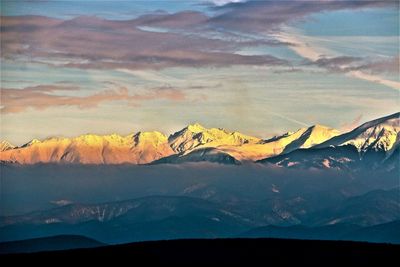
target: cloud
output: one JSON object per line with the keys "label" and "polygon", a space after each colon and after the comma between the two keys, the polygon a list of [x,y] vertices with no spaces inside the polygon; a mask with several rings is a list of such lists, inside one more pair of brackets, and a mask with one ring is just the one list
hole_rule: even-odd
{"label": "cloud", "polygon": [[285,27],[288,32],[284,33],[275,34],[275,37],[281,41],[293,43],[294,45],[288,47],[300,56],[308,60],[307,65],[316,65],[329,71],[342,72],[348,76],[384,85],[391,88],[398,90],[400,89],[400,82],[389,80],[369,72],[387,72],[398,73],[399,55],[394,58],[382,61],[371,61],[367,62],[363,59],[358,57],[344,56],[329,56],[329,54],[334,54],[334,53],[325,48],[311,42],[309,38],[297,32],[291,28]]}
{"label": "cloud", "polygon": [[30,108],[38,110],[44,110],[51,107],[68,106],[73,106],[83,109],[97,107],[99,104],[114,101],[121,101],[125,102],[129,105],[134,106],[140,104],[140,102],[161,99],[173,101],[182,101],[186,99],[186,95],[182,91],[171,88],[159,88],[143,94],[133,94],[129,93],[128,89],[124,87],[115,90],[109,89],[105,90],[86,96],[77,96],[54,94],[64,91],[77,91],[81,89],[78,87],[73,87],[54,85],[39,85],[41,86],[27,87],[22,89],[8,88],[1,88],[1,106],[0,110],[2,114],[23,112]]}
{"label": "cloud", "polygon": [[317,60],[317,54],[294,40],[282,37],[277,40],[265,35],[256,37],[248,32],[264,33],[278,29],[283,25],[316,12],[333,10],[398,5],[394,1],[335,1],[331,0],[309,1],[249,1],[215,0],[211,9],[215,12],[205,13],[194,11],[187,11],[170,14],[160,12],[145,15],[129,20],[109,20],[97,17],[81,17],[65,20],[36,16],[2,17],[1,34],[2,43],[1,57],[49,64],[56,66],[62,66],[86,69],[104,69],[157,70],[172,67],[223,67],[235,65],[264,65],[268,66],[289,65],[287,61],[268,55],[243,55],[236,53],[247,46],[270,45],[289,45],[294,41],[293,48],[304,54],[309,53],[308,57]]}
{"label": "cloud", "polygon": [[221,6],[232,3],[239,3],[247,1],[245,0],[207,0],[206,2],[212,3],[213,4],[217,6]]}
{"label": "cloud", "polygon": [[361,70],[370,72],[371,74],[384,73],[389,73],[398,74],[399,72],[400,61],[400,57],[398,54],[397,56],[389,58],[384,60],[374,61],[367,62],[358,66],[352,69],[357,70]]}
{"label": "cloud", "polygon": [[332,0],[294,0],[290,1],[272,0],[265,1],[251,0],[253,1],[230,3],[220,6],[213,7],[211,8],[221,13],[210,19],[210,23],[214,24],[215,26],[244,31],[265,32],[278,29],[281,25],[304,18],[313,13],[346,9],[355,9],[377,7],[395,6],[398,7],[398,2],[386,0],[380,1],[368,1],[346,0],[342,1]]}
{"label": "cloud", "polygon": [[377,75],[374,75],[362,72],[363,71],[351,71],[347,73],[348,76],[357,78],[372,82],[384,85],[390,87],[394,89],[400,90],[400,82],[396,81],[389,80],[381,77]]}
{"label": "cloud", "polygon": [[318,60],[322,55],[326,54],[327,51],[318,47],[310,45],[307,41],[303,40],[305,37],[299,34],[292,29],[288,27],[284,27],[284,31],[276,34],[273,34],[279,41],[288,43],[293,44],[288,47],[293,50],[295,53],[304,58],[314,61]]}
{"label": "cloud", "polygon": [[[235,65],[286,65],[287,61],[266,55],[240,55],[235,52],[243,46],[256,45],[257,41],[245,42],[238,40],[228,40],[208,37],[201,28],[209,18],[198,12],[182,12],[174,14],[161,14],[147,15],[132,20],[116,21],[93,17],[80,17],[69,20],[60,20],[43,17],[24,16],[18,17],[2,17],[1,36],[2,40],[1,57],[6,58],[41,62],[57,66],[63,66],[87,69],[125,69],[134,70],[161,69],[171,67],[195,67],[210,66],[221,67]],[[141,30],[140,26],[174,28],[163,32]],[[203,34],[196,34],[197,30]]]}
{"label": "cloud", "polygon": [[341,56],[337,57],[333,57],[329,58],[325,57],[321,57],[316,60],[308,64],[316,65],[320,67],[335,71],[343,71],[346,66],[348,66],[353,63],[361,61],[362,59],[358,57],[344,56]]}

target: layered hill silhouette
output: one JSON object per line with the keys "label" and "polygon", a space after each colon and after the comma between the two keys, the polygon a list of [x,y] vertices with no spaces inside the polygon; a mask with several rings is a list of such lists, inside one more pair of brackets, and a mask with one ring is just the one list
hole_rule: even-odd
{"label": "layered hill silhouette", "polygon": [[270,163],[286,167],[315,168],[358,168],[361,161],[372,167],[378,167],[387,162],[385,168],[391,170],[398,167],[400,119],[400,112],[368,122],[347,133],[341,133],[337,130],[321,125],[316,125],[293,132],[289,132],[266,140],[236,132],[232,132],[221,128],[206,128],[197,123],[186,127],[168,137],[160,132],[141,132],[124,136],[115,134],[102,136],[90,134],[72,138],[55,137],[42,140],[35,139],[19,147],[13,145],[6,141],[2,141],[0,145],[0,158],[2,162],[25,164],[46,163],[91,164],[153,164],[168,163],[172,164],[205,161],[229,164],[239,164],[246,162]]}
{"label": "layered hill silhouette", "polygon": [[28,253],[32,253],[42,251],[52,251],[73,249],[80,248],[92,248],[106,245],[97,241],[83,236],[69,235],[59,235],[55,236],[39,238],[23,240],[7,242],[0,243],[0,254]]}
{"label": "layered hill silhouette", "polygon": [[[22,215],[0,217],[0,242],[60,235],[83,235],[110,244],[149,240],[158,240],[184,238],[258,237],[342,240],[356,240],[374,242],[385,242],[400,243],[400,234],[398,230],[400,219],[398,198],[399,188],[394,188],[390,190],[374,190],[362,195],[351,197],[314,212],[300,203],[289,205],[293,200],[285,201],[279,198],[274,200],[262,200],[258,202],[252,201],[250,205],[242,202],[236,203],[217,202],[193,197],[173,196],[152,196],[122,201],[92,204],[70,204],[52,209],[36,211]],[[314,205],[310,202],[303,201],[305,205]]]}

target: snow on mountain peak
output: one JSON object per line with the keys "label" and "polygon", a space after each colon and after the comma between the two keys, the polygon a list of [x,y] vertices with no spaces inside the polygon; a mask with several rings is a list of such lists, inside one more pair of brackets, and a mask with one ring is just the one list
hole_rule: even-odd
{"label": "snow on mountain peak", "polygon": [[153,131],[151,132],[140,132],[136,133],[133,137],[135,144],[138,145],[142,143],[148,143],[154,145],[152,146],[157,146],[168,142],[168,140],[167,136],[157,131]]}
{"label": "snow on mountain peak", "polygon": [[299,149],[316,148],[341,147],[341,151],[348,146],[360,159],[370,151],[384,151],[383,157],[388,158],[398,149],[400,142],[400,131],[399,120],[400,112],[389,116],[368,122],[347,133],[342,134],[337,130],[318,124],[266,140],[246,135],[239,132],[231,132],[222,128],[206,128],[197,123],[189,125],[168,137],[158,131],[146,132],[140,132],[124,136],[116,134],[104,135],[87,134],[72,138],[56,137],[48,138],[42,141],[35,139],[20,147],[15,147],[5,141],[0,143],[0,161],[17,162],[23,164],[32,164],[40,162],[74,163],[87,164],[119,164],[123,163],[144,164],[174,155],[171,162],[175,159],[180,159],[176,162],[184,162],[190,160],[235,162],[235,160],[246,161],[255,161],[280,155],[287,154]]}
{"label": "snow on mountain peak", "polygon": [[23,145],[22,146],[22,147],[26,147],[31,146],[35,144],[41,143],[41,141],[37,139],[33,139],[27,143]]}
{"label": "snow on mountain peak", "polygon": [[332,137],[336,136],[340,134],[340,131],[329,127],[317,124],[308,128],[305,132],[308,138],[305,141],[300,148],[308,148],[321,143],[332,138]]}
{"label": "snow on mountain peak", "polygon": [[206,128],[202,126],[202,125],[198,123],[193,123],[195,124],[191,124],[186,127],[186,129],[194,133],[198,133],[206,130]]}
{"label": "snow on mountain peak", "polygon": [[0,152],[3,151],[4,151],[15,148],[16,147],[7,141],[5,140],[1,141],[0,142]]}
{"label": "snow on mountain peak", "polygon": [[186,127],[170,136],[168,140],[171,147],[175,152],[180,153],[184,152],[186,153],[196,148],[205,147],[217,147],[225,145],[240,145],[251,142],[258,142],[261,140],[258,138],[249,136],[242,134],[238,132],[230,132],[224,129],[220,128],[206,128],[198,124],[194,124]]}
{"label": "snow on mountain peak", "polygon": [[318,148],[333,146],[339,146],[350,145],[356,147],[359,152],[365,152],[371,149],[376,151],[379,150],[388,151],[394,147],[399,138],[400,132],[400,113],[396,113],[391,115],[367,122],[349,132],[333,138],[315,147]]}

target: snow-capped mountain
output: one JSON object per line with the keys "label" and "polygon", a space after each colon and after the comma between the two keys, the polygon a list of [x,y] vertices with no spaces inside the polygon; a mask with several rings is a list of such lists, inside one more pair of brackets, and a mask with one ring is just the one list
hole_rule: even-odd
{"label": "snow-capped mountain", "polygon": [[15,148],[16,147],[7,141],[3,140],[4,141],[0,141],[0,152]]}
{"label": "snow-capped mountain", "polygon": [[168,144],[167,137],[159,132],[140,132],[126,136],[122,136],[115,134],[103,136],[89,134],[80,136],[75,138],[50,138],[40,141],[35,139],[20,147],[1,152],[0,156],[0,160],[10,162],[17,162],[22,164],[47,163],[53,162],[62,163],[101,164],[117,164],[126,163],[141,164],[148,163],[174,153]]}
{"label": "snow-capped mountain", "polygon": [[261,141],[257,143],[247,143],[240,146],[222,146],[218,147],[219,150],[228,154],[241,161],[253,161],[286,153],[299,148],[307,148],[317,144],[319,144],[339,134],[339,131],[334,129],[319,125],[316,125],[308,128],[302,128],[292,133],[288,132],[283,135],[266,140]]}
{"label": "snow-capped mountain", "polygon": [[171,135],[168,139],[171,147],[175,152],[179,153],[191,151],[196,148],[215,147],[213,148],[225,145],[226,146],[238,146],[251,143],[253,144],[257,143],[261,141],[261,139],[245,135],[238,132],[230,132],[224,129],[220,128],[212,128],[208,129],[197,123],[188,126],[181,130]]}
{"label": "snow-capped mountain", "polygon": [[322,148],[332,146],[342,146],[349,145],[353,146],[361,153],[365,153],[372,150],[375,151],[384,151],[388,152],[395,147],[395,145],[399,143],[400,121],[400,113],[396,113],[391,115],[371,121],[367,122],[347,133],[332,138],[327,141],[315,146],[315,148]]}
{"label": "snow-capped mountain", "polygon": [[15,147],[5,142],[1,142],[0,162],[16,162],[21,164],[48,163],[111,164],[120,164],[127,163],[131,164],[166,163],[174,164],[188,162],[197,162],[204,161],[228,164],[237,164],[248,161],[252,162],[256,161],[273,163],[281,166],[292,167],[323,167],[352,168],[352,163],[367,163],[375,168],[385,162],[385,168],[394,169],[398,167],[399,142],[399,113],[368,122],[347,133],[342,134],[337,130],[321,125],[315,125],[308,128],[304,128],[265,140],[237,132],[233,132],[220,128],[207,128],[197,123],[189,125],[168,137],[160,132],[140,132],[126,136],[122,136],[115,134],[102,136],[89,134],[73,138],[49,138],[42,141],[35,139],[19,147]]}
{"label": "snow-capped mountain", "polygon": [[322,142],[338,134],[337,130],[321,126],[316,126],[301,129],[293,133],[288,133],[268,140],[264,140],[237,132],[231,132],[221,128],[206,128],[197,123],[188,126],[168,137],[158,132],[142,132],[125,136],[121,136],[116,134],[103,136],[90,134],[72,138],[49,138],[42,141],[35,139],[19,147],[15,147],[0,154],[0,160],[7,162],[17,162],[21,164],[47,163],[52,162],[91,164],[114,164],[129,163],[133,164],[160,163],[176,163],[205,161],[229,164],[237,164],[241,161],[252,161],[276,155],[302,147],[308,147]]}
{"label": "snow-capped mountain", "polygon": [[350,132],[334,137],[309,149],[299,149],[287,154],[261,160],[260,162],[267,162],[276,164],[281,166],[307,168],[313,167],[318,168],[337,168],[342,169],[375,168],[379,168],[383,167],[388,170],[391,170],[398,167],[400,130],[400,113],[396,113],[391,115],[365,123]]}
{"label": "snow-capped mountain", "polygon": [[169,137],[171,146],[178,154],[157,161],[154,163],[176,163],[189,162],[206,161],[236,164],[240,161],[253,161],[289,152],[298,148],[306,148],[325,141],[339,134],[339,131],[328,127],[317,125],[307,128],[302,128],[295,132],[286,134],[267,140],[263,140],[236,132],[229,132],[223,129],[215,129],[217,128],[208,129],[198,124],[193,124],[174,134]]}

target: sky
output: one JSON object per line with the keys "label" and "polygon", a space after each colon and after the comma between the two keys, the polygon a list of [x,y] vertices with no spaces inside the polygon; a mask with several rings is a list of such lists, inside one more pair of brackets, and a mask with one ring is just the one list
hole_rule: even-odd
{"label": "sky", "polygon": [[105,134],[116,133],[123,134],[155,130],[170,134],[196,121],[207,127],[217,127],[265,138],[318,123],[346,131],[366,121],[399,111],[399,4],[395,1],[339,1],[335,0],[253,1],[228,0],[158,1],[109,1],[47,0],[14,1],[1,0],[1,105],[1,138],[19,146],[35,138],[41,139],[53,136],[75,136],[88,133]]}

